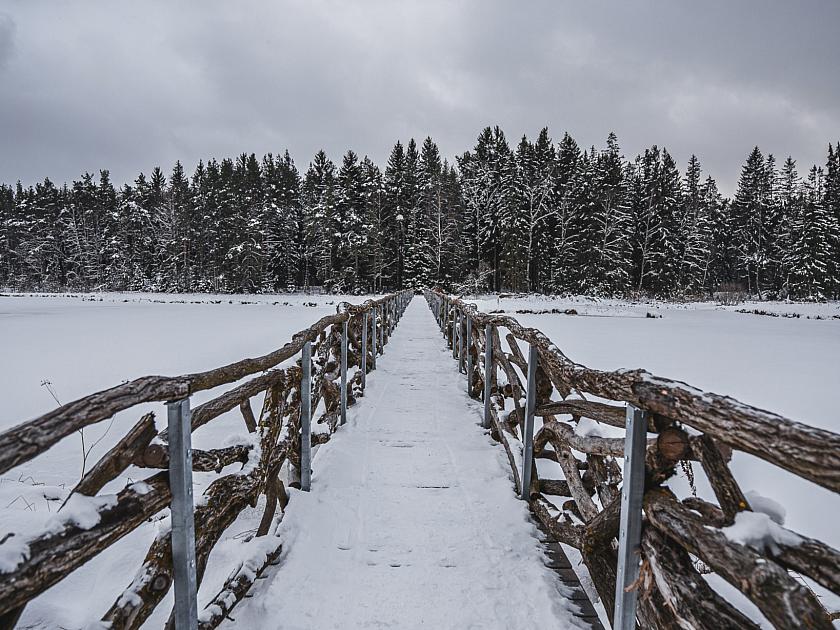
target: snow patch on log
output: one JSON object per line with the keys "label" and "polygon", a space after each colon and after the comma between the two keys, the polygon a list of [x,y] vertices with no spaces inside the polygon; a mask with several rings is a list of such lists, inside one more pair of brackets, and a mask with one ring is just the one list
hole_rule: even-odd
{"label": "snow patch on log", "polygon": [[773,555],[778,555],[781,546],[791,547],[800,545],[803,539],[796,534],[782,527],[767,513],[744,511],[738,513],[735,517],[735,523],[731,526],[721,529],[728,540],[747,546],[761,552],[768,548]]}

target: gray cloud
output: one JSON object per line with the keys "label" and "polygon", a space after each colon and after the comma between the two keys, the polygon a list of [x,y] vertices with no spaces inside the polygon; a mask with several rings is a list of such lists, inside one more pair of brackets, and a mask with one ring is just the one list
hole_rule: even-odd
{"label": "gray cloud", "polygon": [[9,14],[0,12],[0,69],[4,68],[13,54],[14,46],[15,22]]}
{"label": "gray cloud", "polygon": [[830,0],[801,3],[720,0],[699,4],[648,1],[583,3],[544,1],[517,4],[503,1],[321,2],[72,3],[13,0],[6,16],[0,13],[0,181],[72,180],[83,171],[109,167],[116,182],[126,181],[158,164],[167,169],[179,158],[190,168],[201,158],[288,149],[303,167],[320,147],[338,159],[348,147],[383,163],[394,140],[432,135],[449,158],[471,146],[481,126],[501,124],[512,142],[547,125],[556,139],[567,129],[583,145],[601,146],[608,132],[614,129],[628,157],[655,143],[667,146],[682,164],[693,152],[730,193],[747,152],[756,144],[780,156],[792,154],[803,168],[824,161],[827,142],[840,139],[840,83],[834,78],[840,62],[840,3]]}

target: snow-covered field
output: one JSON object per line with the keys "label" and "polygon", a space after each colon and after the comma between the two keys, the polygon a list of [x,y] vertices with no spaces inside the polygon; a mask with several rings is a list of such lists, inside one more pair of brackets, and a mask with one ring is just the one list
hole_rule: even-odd
{"label": "snow-covered field", "polygon": [[[476,301],[483,311],[504,310],[525,324],[542,329],[570,358],[590,366],[607,369],[638,367],[783,414],[793,419],[840,432],[840,415],[837,411],[837,385],[840,381],[840,321],[840,304],[754,303],[721,308],[711,304],[674,304],[572,299],[482,297]],[[50,389],[62,403],[148,373],[173,375],[208,369],[249,356],[263,355],[285,343],[291,334],[334,310],[341,299],[358,302],[364,299],[329,296],[241,296],[106,294],[101,295],[0,297],[0,348],[3,354],[0,394],[4,403],[0,431],[56,407]],[[22,622],[27,626],[81,628],[100,616],[130,580],[156,530],[152,526],[137,531],[28,606]],[[82,460],[80,441],[73,435],[46,453],[0,478],[0,531],[35,529],[52,515],[66,491],[78,480]],[[787,527],[840,547],[840,500],[834,495],[740,452],[731,465],[743,488],[785,505]],[[239,414],[231,414],[201,428],[194,436],[195,447],[215,447],[241,438],[245,431]],[[103,437],[89,456],[89,466],[140,417],[142,408],[117,416],[110,430],[107,421],[86,430],[87,446]],[[236,539],[223,541],[214,556],[220,563],[236,555]],[[579,314],[518,314],[516,310],[572,309]],[[799,318],[737,313],[739,309],[801,314]],[[151,625],[159,625],[169,610],[170,602],[162,603]],[[194,406],[211,397],[212,391],[193,396]],[[165,416],[163,406],[149,407],[157,412],[159,427]],[[701,497],[710,495],[702,480],[697,489]],[[829,608],[840,609],[840,602],[825,600]],[[225,578],[208,574],[208,580]]]}

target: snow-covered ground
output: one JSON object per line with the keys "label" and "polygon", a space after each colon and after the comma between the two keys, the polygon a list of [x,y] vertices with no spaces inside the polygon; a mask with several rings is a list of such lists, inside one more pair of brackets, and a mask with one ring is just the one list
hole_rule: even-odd
{"label": "snow-covered ground", "polygon": [[[62,403],[145,374],[178,374],[208,369],[249,356],[263,355],[285,343],[293,333],[332,311],[343,298],[356,303],[365,299],[324,296],[212,296],[202,295],[99,294],[93,295],[0,297],[0,394],[4,403],[0,431],[55,408],[50,388]],[[632,303],[612,300],[486,297],[476,300],[483,311],[502,309],[526,324],[542,329],[571,359],[599,368],[638,367],[783,414],[790,418],[840,432],[836,392],[840,377],[840,321],[840,304],[751,303],[721,308],[711,304]],[[29,605],[22,620],[26,626],[81,628],[99,617],[131,579],[157,529],[152,525],[138,530]],[[72,435],[46,454],[0,477],[0,531],[36,529],[50,517],[69,486],[77,482],[81,466],[81,443]],[[840,547],[840,501],[836,496],[747,455],[737,453],[732,467],[743,488],[777,501],[786,507],[786,527]],[[260,508],[245,514],[215,551],[205,579],[209,589],[221,583],[240,550],[239,533],[254,527]],[[238,414],[230,414],[198,430],[193,441],[200,448],[243,439],[244,427]],[[141,416],[142,409],[118,415],[109,431],[107,422],[85,430],[87,446],[106,434],[90,455],[92,463]],[[802,314],[799,319],[738,313],[740,309]],[[158,627],[169,612],[170,599],[160,605],[149,626]],[[579,314],[517,314],[516,310],[565,310],[573,307]],[[193,398],[194,406],[211,397],[214,392],[203,392]],[[353,412],[363,419],[370,396]],[[157,412],[159,427],[165,415],[162,405],[148,407]],[[699,495],[709,496],[700,474]],[[840,609],[837,599],[825,601],[829,607]],[[198,474],[197,496],[206,480]],[[689,492],[688,484],[681,478],[681,492]],[[373,375],[371,385],[374,389],[381,374]],[[426,307],[421,297],[411,307]],[[421,314],[434,326],[429,310]],[[324,467],[330,461],[324,450]]]}
{"label": "snow-covered ground", "polygon": [[[474,301],[483,312],[502,310],[525,325],[541,329],[571,360],[599,369],[643,368],[660,376],[680,380],[708,391],[732,396],[746,403],[778,413],[791,419],[840,433],[838,398],[840,379],[840,318],[840,303],[804,304],[780,302],[751,302],[722,307],[712,303],[627,302],[619,300],[595,300],[588,298],[512,297],[480,296]],[[730,467],[744,490],[774,500],[784,506],[786,527],[840,548],[840,496],[745,453],[736,453]],[[696,474],[698,496],[714,498],[702,474]],[[818,589],[826,606],[840,611],[840,599]],[[738,310],[801,314],[799,318],[762,316]],[[516,313],[520,311],[545,311],[575,309],[578,315]],[[684,495],[691,491],[684,476],[672,484]]]}

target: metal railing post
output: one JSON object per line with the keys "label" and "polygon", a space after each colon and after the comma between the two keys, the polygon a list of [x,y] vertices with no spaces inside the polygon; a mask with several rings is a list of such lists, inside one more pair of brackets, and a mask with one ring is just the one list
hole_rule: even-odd
{"label": "metal railing post", "polygon": [[521,498],[527,501],[530,497],[530,487],[532,475],[533,459],[533,445],[534,423],[537,360],[538,354],[536,345],[529,345],[526,403],[523,442],[524,446],[522,478]]}
{"label": "metal railing post", "polygon": [[376,307],[374,305],[371,310],[371,347],[372,351],[371,358],[371,367],[374,371],[376,368],[377,346],[376,310]]}
{"label": "metal railing post", "polygon": [[457,359],[457,327],[458,313],[457,308],[452,310],[452,357]]}
{"label": "metal railing post", "polygon": [[634,630],[636,626],[637,589],[627,590],[638,579],[640,568],[640,546],[642,519],[642,505],[644,490],[644,462],[646,449],[647,413],[629,404],[626,409],[626,430],[624,452],[624,482],[622,486],[618,562],[613,630]]}
{"label": "metal railing post", "polygon": [[360,367],[361,371],[361,384],[363,390],[366,386],[367,356],[368,318],[368,312],[363,313],[361,348],[361,363]]}
{"label": "metal railing post", "polygon": [[301,419],[300,466],[301,490],[309,491],[311,487],[311,342],[307,341],[304,345],[302,351],[301,410]]}
{"label": "metal railing post", "polygon": [[349,317],[343,324],[341,348],[341,389],[340,412],[340,425],[346,424],[347,400],[347,365],[348,343],[348,329]]}
{"label": "metal railing post", "polygon": [[464,356],[465,350],[464,327],[465,314],[463,311],[459,311],[458,334],[459,334],[458,353],[459,372],[464,372]]}
{"label": "metal railing post", "polygon": [[190,402],[188,397],[182,400],[167,403],[168,428],[170,461],[169,468],[169,477],[172,497],[171,504],[171,543],[174,574],[174,621],[177,630],[195,630],[197,626],[197,591],[195,545],[193,485],[192,478],[191,423]]}
{"label": "metal railing post", "polygon": [[386,305],[382,305],[380,309],[380,317],[379,336],[380,334],[379,343],[380,353],[384,354],[385,336],[385,313]]}
{"label": "metal railing post", "polygon": [[492,329],[491,324],[486,324],[485,329],[485,345],[484,368],[484,392],[483,396],[484,408],[483,427],[489,429],[491,425],[491,370],[493,370],[492,353]]}
{"label": "metal railing post", "polygon": [[472,392],[473,371],[472,366],[472,355],[471,351],[472,347],[472,321],[468,314],[466,318],[466,353],[467,375],[467,392],[470,396]]}

